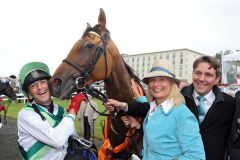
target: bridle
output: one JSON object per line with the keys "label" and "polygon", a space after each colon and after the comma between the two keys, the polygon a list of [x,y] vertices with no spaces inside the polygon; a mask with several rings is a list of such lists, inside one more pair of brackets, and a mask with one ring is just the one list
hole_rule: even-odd
{"label": "bridle", "polygon": [[106,65],[105,64],[106,68],[105,79],[107,78],[107,72],[108,67],[107,64],[106,51],[106,47],[110,39],[110,34],[108,30],[106,30],[102,36],[95,31],[92,30],[92,31],[87,32],[90,33],[97,35],[101,40],[103,44],[102,45],[97,47],[96,50],[96,54],[91,58],[87,67],[83,69],[81,67],[66,59],[65,59],[61,62],[64,62],[73,67],[80,73],[80,76],[76,77],[75,79],[76,87],[77,89],[81,89],[81,85],[82,83],[84,87],[86,80],[92,71],[102,54],[104,54]]}
{"label": "bridle", "polygon": [[[97,62],[102,54],[104,54],[106,63],[106,69],[105,80],[107,76],[107,68],[108,68],[107,64],[106,51],[106,47],[108,43],[110,38],[110,34],[109,31],[106,31],[101,37],[97,32],[92,30],[93,31],[87,32],[93,34],[94,34],[100,37],[101,39],[103,44],[102,45],[97,47],[96,49],[96,53],[91,59],[88,66],[86,68],[82,69],[81,67],[66,59],[65,59],[61,62],[64,62],[73,67],[80,73],[80,76],[75,78],[76,87],[79,93],[80,92],[81,92],[85,94],[89,94],[105,103],[108,101],[106,96],[99,91],[97,90],[93,87],[84,85],[86,80],[90,74]],[[105,114],[104,112],[101,113],[97,111],[92,107],[94,111],[103,116],[110,116],[112,120],[114,120],[118,112],[117,110],[114,111],[109,114]],[[128,136],[122,134],[122,133],[120,134],[126,137]],[[118,128],[120,128],[119,125]]]}

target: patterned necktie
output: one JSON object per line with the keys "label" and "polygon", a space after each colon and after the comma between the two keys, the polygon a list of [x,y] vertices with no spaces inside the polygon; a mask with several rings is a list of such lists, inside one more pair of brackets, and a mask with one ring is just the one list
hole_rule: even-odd
{"label": "patterned necktie", "polygon": [[203,96],[198,96],[197,98],[199,101],[198,109],[199,113],[199,120],[200,124],[201,124],[204,118],[205,114],[205,106],[204,101],[207,99]]}

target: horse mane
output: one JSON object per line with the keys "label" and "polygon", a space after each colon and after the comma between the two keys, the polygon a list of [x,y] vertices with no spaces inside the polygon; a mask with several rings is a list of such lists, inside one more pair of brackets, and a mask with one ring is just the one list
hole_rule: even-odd
{"label": "horse mane", "polygon": [[134,79],[135,81],[136,82],[137,82],[140,87],[141,87],[144,94],[145,95],[146,95],[145,91],[141,83],[141,82],[140,78],[135,74],[137,73],[133,71],[135,70],[127,64],[122,57],[125,66],[127,70],[128,74],[129,72],[130,77]]}

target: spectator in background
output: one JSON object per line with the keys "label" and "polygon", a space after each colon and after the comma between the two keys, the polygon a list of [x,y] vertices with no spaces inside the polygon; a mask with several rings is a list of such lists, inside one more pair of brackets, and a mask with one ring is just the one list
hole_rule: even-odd
{"label": "spectator in background", "polygon": [[240,85],[240,74],[238,73],[235,80],[234,81],[235,86],[236,85]]}
{"label": "spectator in background", "polygon": [[240,91],[237,91],[235,95],[236,103],[236,110],[232,127],[231,131],[231,135],[229,139],[229,151],[227,160],[240,160]]}
{"label": "spectator in background", "polygon": [[230,84],[230,85],[234,83],[234,78],[235,80],[236,73],[232,64],[229,69],[230,70],[228,70],[226,75],[227,75],[228,84]]}
{"label": "spectator in background", "polygon": [[4,98],[0,97],[0,111],[1,111],[5,110],[4,101],[3,103],[3,99]]}
{"label": "spectator in background", "polygon": [[78,113],[78,118],[80,122],[80,133],[82,133],[84,137],[84,139],[89,140],[90,140],[91,136],[94,136],[95,128],[95,122],[98,115],[99,114],[95,111],[98,111],[98,106],[96,102],[94,102],[91,95],[87,95],[89,101],[82,101],[79,112]]}

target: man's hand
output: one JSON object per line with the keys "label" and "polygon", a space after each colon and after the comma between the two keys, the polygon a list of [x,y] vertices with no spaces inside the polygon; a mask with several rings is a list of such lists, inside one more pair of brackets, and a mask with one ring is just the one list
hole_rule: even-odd
{"label": "man's hand", "polygon": [[73,111],[74,111],[76,115],[80,107],[80,105],[82,101],[86,101],[86,98],[84,94],[82,93],[78,93],[78,94],[72,97],[71,102],[71,103],[68,108],[67,111],[69,111],[69,113]]}
{"label": "man's hand", "polygon": [[187,86],[189,86],[189,84],[187,82],[181,81],[180,82],[178,85],[179,90],[181,91],[182,89],[183,88]]}

